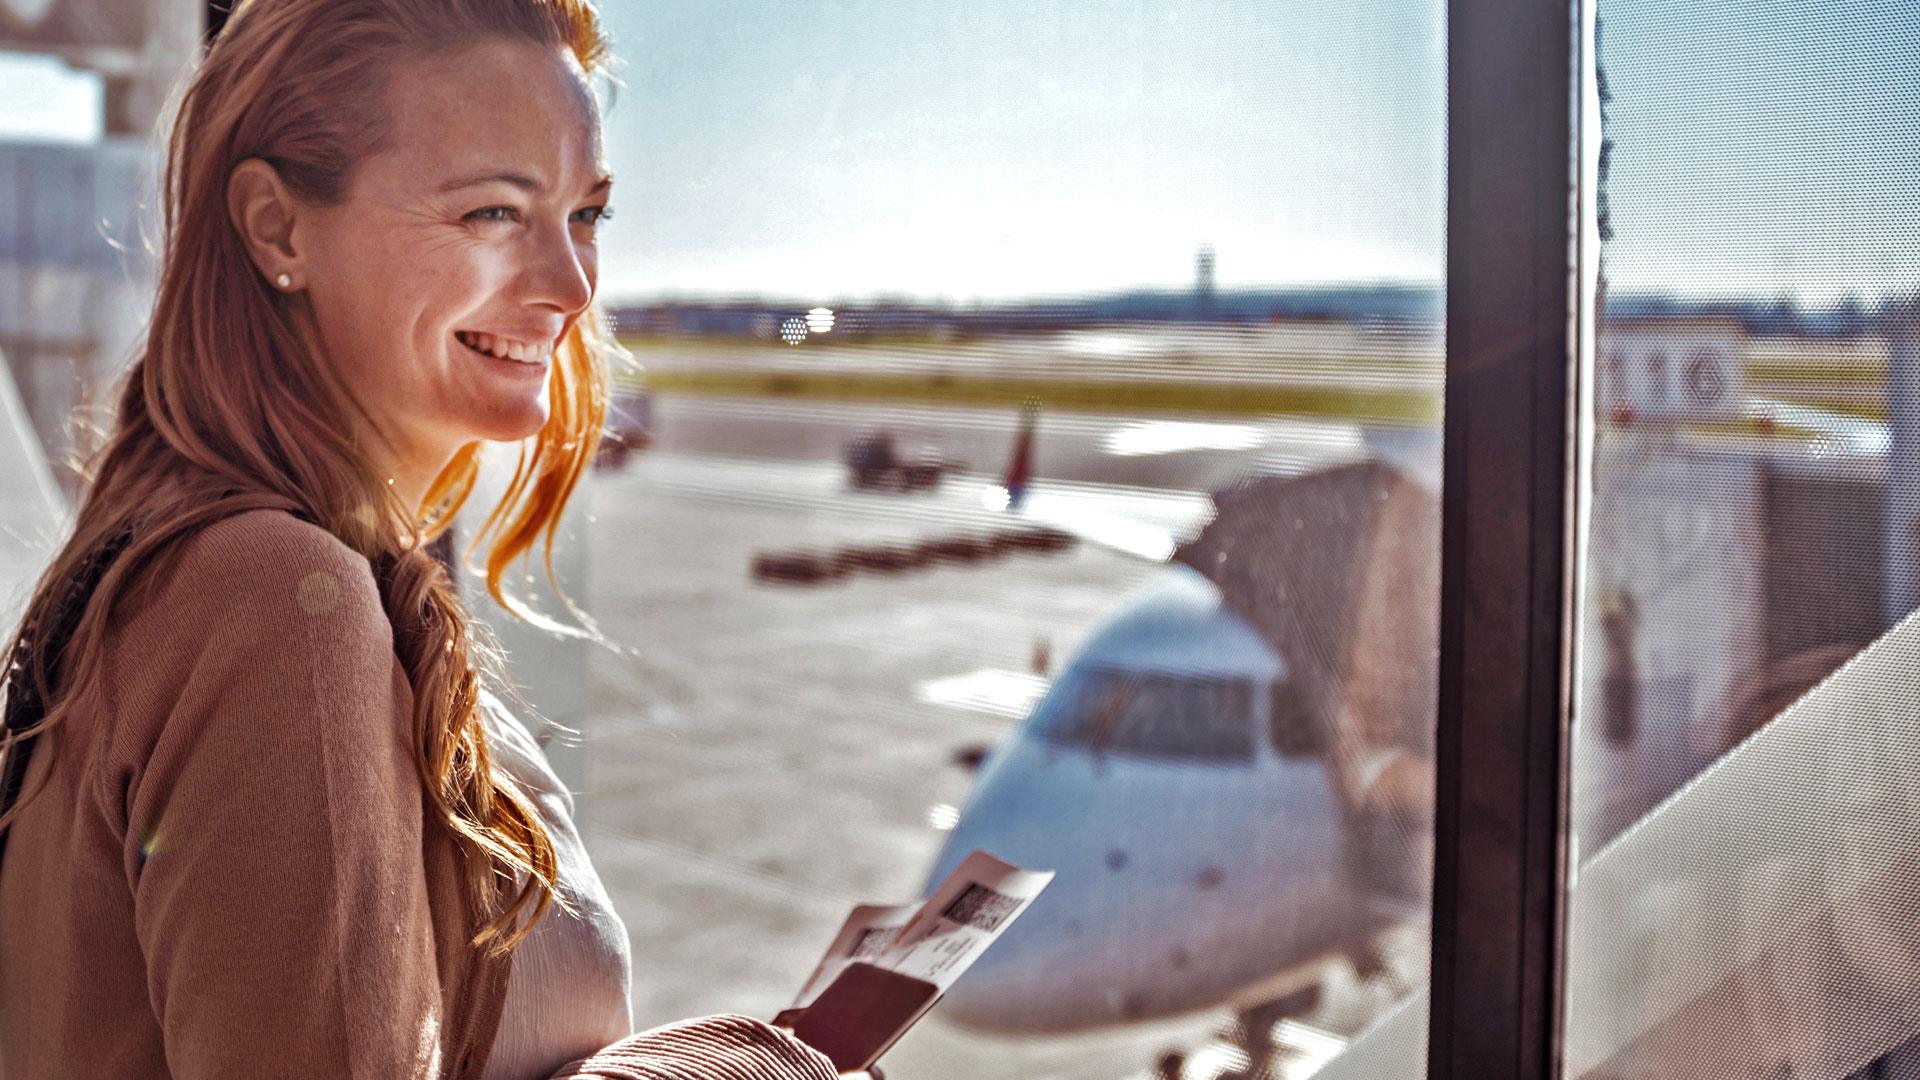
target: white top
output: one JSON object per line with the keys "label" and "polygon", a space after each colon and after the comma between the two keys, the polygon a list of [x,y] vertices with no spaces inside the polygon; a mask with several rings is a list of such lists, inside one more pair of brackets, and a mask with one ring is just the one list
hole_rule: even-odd
{"label": "white top", "polygon": [[631,959],[627,932],[591,862],[573,822],[573,799],[524,725],[492,695],[482,692],[480,706],[494,763],[529,796],[551,837],[557,856],[559,891],[577,911],[572,916],[553,905],[515,951],[503,1014],[483,1080],[544,1080],[566,1064],[596,1051],[631,1034]]}

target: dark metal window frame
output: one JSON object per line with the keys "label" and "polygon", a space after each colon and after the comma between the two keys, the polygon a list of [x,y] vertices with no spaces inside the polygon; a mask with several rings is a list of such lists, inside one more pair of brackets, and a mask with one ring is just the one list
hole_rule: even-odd
{"label": "dark metal window frame", "polygon": [[1548,1080],[1558,1074],[1561,1021],[1560,963],[1565,901],[1566,750],[1572,664],[1576,344],[1578,340],[1576,250],[1581,0],[1448,0],[1447,321],[1435,874],[1429,1074],[1435,1080]]}
{"label": "dark metal window frame", "polygon": [[[1435,878],[1428,1073],[1433,1080],[1548,1080],[1558,1074],[1565,865],[1565,749],[1571,678],[1574,380],[1576,287],[1573,267],[1580,56],[1580,0],[1448,0],[1447,320]],[[232,0],[207,0],[207,41],[224,26]]]}

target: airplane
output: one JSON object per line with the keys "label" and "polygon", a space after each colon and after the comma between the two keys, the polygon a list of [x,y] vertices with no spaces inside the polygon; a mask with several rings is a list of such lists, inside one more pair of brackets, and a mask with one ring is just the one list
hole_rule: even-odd
{"label": "airplane", "polygon": [[[1400,555],[1405,535],[1437,536],[1437,498],[1390,466],[1361,461],[1292,477],[1267,477],[1216,496],[1217,518],[1086,640],[1014,734],[990,752],[930,877],[938,879],[975,847],[1058,874],[1051,888],[947,994],[941,1015],[963,1025],[998,1031],[1064,1031],[1287,998],[1307,1006],[1328,965],[1342,960],[1375,973],[1382,935],[1417,915],[1425,900],[1431,778],[1423,779],[1421,736],[1431,672],[1389,685],[1371,679],[1369,693],[1404,714],[1355,724],[1334,720],[1345,650],[1358,640],[1402,639],[1368,564]],[[1258,577],[1294,558],[1312,558],[1321,574],[1276,603],[1248,604],[1249,581],[1224,559],[1251,543],[1258,548],[1245,573]],[[1409,558],[1410,572],[1437,580],[1437,552],[1429,567]],[[1280,544],[1268,525],[1300,523]]]}

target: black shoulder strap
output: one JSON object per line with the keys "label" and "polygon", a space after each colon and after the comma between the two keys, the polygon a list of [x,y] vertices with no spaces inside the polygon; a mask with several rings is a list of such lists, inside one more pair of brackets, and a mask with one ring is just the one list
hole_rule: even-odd
{"label": "black shoulder strap", "polygon": [[[80,622],[90,598],[111,564],[132,540],[132,529],[124,529],[94,551],[75,571],[60,602],[45,625],[31,624],[24,626],[6,670],[4,725],[14,740],[5,755],[4,775],[0,777],[0,814],[11,808],[20,794],[37,737],[18,738],[18,734],[38,724],[45,716],[46,704],[37,691],[29,671],[35,650],[47,650],[50,669],[57,669],[60,657]],[[0,857],[4,856],[8,830],[0,830]]]}

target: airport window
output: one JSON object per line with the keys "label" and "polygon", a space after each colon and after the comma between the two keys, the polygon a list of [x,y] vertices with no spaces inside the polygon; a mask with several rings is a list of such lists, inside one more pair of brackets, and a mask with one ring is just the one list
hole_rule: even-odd
{"label": "airport window", "polygon": [[[1211,1080],[1231,1067],[1302,1077],[1394,1009],[1417,1008],[1425,975],[1438,591],[1445,186],[1445,8],[1436,0],[1393,0],[1329,12],[1248,2],[1040,6],[995,2],[957,7],[608,5],[638,51],[608,125],[609,150],[646,202],[602,233],[613,314],[642,371],[617,380],[617,398],[647,404],[646,441],[592,476],[584,596],[636,657],[592,657],[593,707],[582,715],[587,839],[635,920],[636,1017],[645,1023],[727,1005],[774,1011],[852,903],[909,899],[973,848],[1059,873],[1052,887],[887,1059],[889,1076],[1146,1076],[1166,1059],[1184,1080]],[[1263,730],[1271,687],[1284,679],[1325,719],[1324,751],[1291,756]],[[1070,941],[1079,960],[1034,973]]]}
{"label": "airport window", "polygon": [[1644,385],[1608,359],[1594,398],[1590,514],[1572,759],[1573,887],[1566,931],[1564,1073],[1571,1080],[1656,1076],[1906,1078],[1916,1071],[1914,822],[1920,750],[1914,739],[1916,564],[1920,429],[1920,254],[1910,226],[1920,195],[1920,85],[1913,79],[1920,15],[1911,4],[1598,0],[1595,60],[1604,77],[1604,202],[1595,339],[1601,357],[1644,356]]}
{"label": "airport window", "polygon": [[[963,6],[603,0],[627,87],[604,100],[622,214],[602,230],[601,302],[637,366],[616,372],[606,435],[557,548],[562,582],[618,649],[596,649],[493,615],[586,841],[633,944],[637,1025],[720,1011],[778,1012],[851,903],[910,900],[974,847],[1060,874],[1044,899],[886,1060],[888,1075],[1233,1080],[1424,1076],[1429,1045],[1456,1047],[1531,1005],[1465,989],[1496,968],[1551,991],[1554,1033],[1501,1077],[1920,1078],[1919,761],[1912,724],[1920,650],[1920,85],[1920,8],[1887,0],[1579,0],[1562,8],[1487,0],[1375,0],[1323,10],[1242,0]],[[0,605],[13,601],[81,485],[68,462],[139,343],[154,284],[138,228],[154,202],[150,132],[215,0],[58,0],[0,7],[0,455],[0,574]],[[1554,580],[1562,565],[1471,554],[1447,572],[1473,580],[1442,603],[1443,508],[1460,536],[1521,510],[1563,543],[1574,573],[1565,776],[1553,739],[1520,760],[1551,782],[1518,817],[1464,799],[1492,835],[1536,836],[1566,783],[1564,950],[1535,957],[1473,904],[1435,898],[1448,879],[1531,895],[1557,864],[1523,839],[1437,850],[1437,802],[1507,747],[1469,714],[1481,690],[1533,686],[1534,737],[1558,723],[1551,667],[1489,664],[1446,714],[1446,672],[1511,612],[1473,617],[1488,581]],[[1565,218],[1565,145],[1540,158],[1485,152],[1481,137],[1533,108],[1494,74],[1499,110],[1448,133],[1488,43],[1558,63],[1562,13],[1584,27],[1581,224],[1538,274],[1467,286],[1510,238],[1448,201],[1450,136]],[[1449,377],[1485,359],[1454,307],[1528,309],[1552,339],[1571,309],[1592,333],[1573,376],[1584,448],[1564,477],[1579,513],[1563,524],[1555,486],[1492,499],[1485,483],[1442,492],[1443,435],[1475,482],[1517,447],[1451,405]],[[1563,402],[1511,390],[1535,451],[1560,439]],[[1570,253],[1584,270],[1571,305],[1543,290]],[[494,460],[473,507],[499,492]]]}
{"label": "airport window", "polygon": [[[953,1076],[1303,1080],[1388,1019],[1425,1015],[1433,860],[1446,312],[1447,7],[1443,0],[1373,0],[1343,7],[1190,0],[1066,5],[602,0],[626,85],[602,98],[618,215],[600,230],[599,302],[636,365],[615,371],[606,434],[555,547],[559,581],[616,649],[560,638],[501,613],[466,576],[468,602],[502,641],[555,771],[573,789],[579,830],[631,939],[637,1027],[716,1012],[780,1012],[852,903],[910,901],[976,847],[1058,875],[1047,894],[884,1060],[891,1080]],[[146,139],[214,1],[57,0],[0,9],[0,81],[45,105],[1,118],[0,246],[0,453],[35,445],[30,470],[0,469],[0,601],[8,598],[81,485],[65,461],[139,346],[154,284],[137,239],[157,166]],[[454,537],[476,531],[513,464],[492,456]],[[542,614],[571,621],[535,566],[520,587]],[[1646,386],[1647,353],[1625,349],[1617,377]]]}

